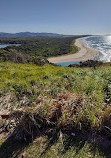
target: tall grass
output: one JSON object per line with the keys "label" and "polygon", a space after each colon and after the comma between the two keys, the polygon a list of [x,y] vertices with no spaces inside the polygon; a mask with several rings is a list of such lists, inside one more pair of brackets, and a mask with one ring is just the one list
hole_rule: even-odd
{"label": "tall grass", "polygon": [[[1,103],[2,107],[10,103],[10,109],[24,107],[33,107],[31,112],[35,112],[36,107],[40,111],[41,111],[39,115],[43,115],[43,117],[50,121],[54,119],[53,117],[59,117],[53,112],[61,108],[61,114],[60,118],[55,118],[56,122],[59,126],[67,126],[67,124],[71,124],[78,128],[91,128],[95,127],[100,129],[106,120],[110,117],[111,105],[111,66],[102,67],[98,67],[95,71],[93,68],[70,68],[56,67],[47,65],[40,67],[34,65],[22,64],[17,64],[5,62],[6,63],[0,63],[0,79]],[[8,102],[4,102],[9,94],[12,94],[9,98]],[[64,95],[61,100],[60,95]],[[68,99],[63,99],[66,97]]]}

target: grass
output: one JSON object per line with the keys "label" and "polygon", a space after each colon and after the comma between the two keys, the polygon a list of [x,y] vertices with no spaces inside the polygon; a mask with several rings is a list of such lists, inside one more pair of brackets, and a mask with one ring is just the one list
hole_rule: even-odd
{"label": "grass", "polygon": [[[108,144],[106,149],[110,148],[111,138],[111,131],[110,133],[111,125],[111,64],[104,64],[100,66],[95,69],[91,68],[73,68],[55,67],[50,65],[46,65],[39,67],[35,65],[23,64],[17,64],[6,62],[3,63],[0,63],[0,101],[1,109],[7,109],[11,112],[14,112],[15,109],[22,109],[24,112],[24,114],[14,134],[21,140],[31,138],[31,142],[22,148],[18,149],[19,146],[15,149],[10,148],[11,152],[7,157],[9,158],[12,156],[13,150],[17,151],[20,150],[19,154],[20,153],[26,152],[26,157],[36,157],[43,153],[42,157],[61,157],[87,157],[85,158],[94,157],[94,152],[96,158],[108,157],[110,150],[108,154],[106,154],[106,150],[104,146],[105,142],[104,140],[101,146],[101,142],[98,138],[107,140]],[[7,141],[3,142],[0,148],[0,153],[2,154],[5,147],[7,150]],[[74,131],[77,137],[73,139],[70,135]],[[60,131],[66,136],[61,138],[59,137]],[[97,144],[103,148],[103,150],[97,145],[96,150],[91,149]],[[93,145],[92,140],[98,139]],[[39,151],[39,142],[40,141],[41,148]],[[39,137],[34,133],[40,133]],[[79,139],[82,134],[82,137],[79,141]],[[95,136],[93,139],[93,134]],[[46,151],[44,154],[44,149]],[[90,137],[90,141],[88,140]],[[67,147],[72,146],[69,148]]]}
{"label": "grass", "polygon": [[91,147],[91,144],[87,142],[79,141],[79,142],[76,140],[72,139],[72,143],[70,139],[70,146],[68,147],[69,143],[68,145],[67,141],[68,143],[68,139],[65,139],[62,143],[60,139],[53,145],[47,150],[45,150],[47,146],[46,142],[48,142],[46,138],[42,137],[40,137],[40,138],[36,140],[31,144],[28,147],[22,155],[25,155],[25,157],[30,158],[35,158],[35,157],[37,158],[41,156],[41,154],[43,158],[48,158],[48,157],[52,158],[56,157],[54,158],[74,158],[72,157],[77,158],[93,158],[91,157],[100,158],[105,158],[105,156],[101,156],[103,155],[99,153],[98,149],[93,150]]}
{"label": "grass", "polygon": [[[83,115],[88,115],[92,125],[90,126],[99,126],[100,122],[100,119],[99,121],[95,120],[95,115],[99,109],[99,113],[110,101],[111,95],[111,87],[110,83],[111,79],[111,75],[110,66],[109,67],[97,68],[96,70],[87,68],[86,69],[74,68],[68,68],[56,67],[47,65],[42,67],[38,67],[34,65],[22,64],[4,63],[0,63],[0,76],[1,76],[0,80],[1,98],[4,95],[8,94],[12,94],[12,101],[14,96],[15,103],[18,99],[19,103],[24,97],[27,101],[27,104],[29,104],[29,106],[37,100],[40,95],[43,97],[46,96],[50,99],[56,99],[59,94],[63,94],[64,95],[70,93],[76,95],[72,98],[75,99],[81,99],[81,104],[83,104],[83,106],[78,108],[82,110],[80,115],[79,115],[79,119],[81,119],[80,117],[85,113],[87,113]],[[16,108],[16,104],[12,106],[14,107],[15,106]],[[86,108],[87,109],[83,111],[84,108],[85,109]]]}
{"label": "grass", "polygon": [[16,142],[12,139],[8,142],[5,142],[8,144],[4,144],[0,146],[0,156],[3,158],[16,158],[14,157],[23,158],[21,157],[28,158],[49,158],[47,157],[54,158],[74,158],[72,157],[79,158],[110,158],[110,154],[108,157],[106,153],[110,151],[110,148],[107,147],[106,151],[104,153],[102,148],[98,148],[95,144],[81,139],[82,138],[77,138],[65,137],[61,140],[60,136],[58,139],[57,139],[53,141],[44,136],[39,136],[41,137],[37,138],[32,142],[22,142],[22,145],[20,141]]}

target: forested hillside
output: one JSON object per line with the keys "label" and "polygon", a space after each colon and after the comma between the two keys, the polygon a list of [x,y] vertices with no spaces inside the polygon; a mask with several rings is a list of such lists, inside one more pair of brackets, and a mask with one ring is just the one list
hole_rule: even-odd
{"label": "forested hillside", "polygon": [[32,37],[34,38],[4,38],[0,39],[0,44],[22,44],[19,46],[12,46],[0,49],[0,61],[10,61],[24,63],[30,63],[30,62],[34,63],[36,57],[37,58],[47,58],[52,56],[56,56],[71,53],[75,53],[77,52],[77,48],[78,47],[74,46],[74,40],[78,37],[66,37],[62,38],[48,37],[40,37],[36,38]]}

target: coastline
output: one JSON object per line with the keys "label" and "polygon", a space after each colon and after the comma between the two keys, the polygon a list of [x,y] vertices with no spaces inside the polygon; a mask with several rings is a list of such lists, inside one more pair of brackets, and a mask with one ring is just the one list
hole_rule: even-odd
{"label": "coastline", "polygon": [[80,39],[76,39],[74,45],[78,47],[78,52],[74,54],[64,55],[58,57],[54,57],[48,58],[48,61],[52,63],[57,63],[72,62],[78,62],[82,61],[91,60],[97,57],[98,56],[98,52],[95,50],[87,47]]}

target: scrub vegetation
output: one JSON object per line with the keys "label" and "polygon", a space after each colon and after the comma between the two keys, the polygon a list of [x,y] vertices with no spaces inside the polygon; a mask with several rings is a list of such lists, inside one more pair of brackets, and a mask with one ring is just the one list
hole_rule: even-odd
{"label": "scrub vegetation", "polygon": [[36,38],[32,37],[34,38],[16,38],[18,39],[8,38],[0,39],[0,44],[22,44],[19,46],[11,46],[4,48],[0,49],[0,61],[10,61],[18,63],[35,63],[36,58],[39,58],[40,61],[42,61],[42,58],[45,59],[45,60],[47,64],[46,58],[53,56],[57,56],[65,54],[76,53],[78,49],[76,48],[78,47],[74,46],[74,39],[78,38],[76,37],[65,37],[59,38],[55,37],[40,37]]}
{"label": "scrub vegetation", "polygon": [[[100,62],[90,60],[85,62],[81,62],[79,66],[71,65],[68,67],[60,67],[49,63],[47,58],[51,56],[56,56],[65,54],[76,53],[78,48],[74,46],[74,40],[78,37],[63,37],[59,38],[51,37],[38,37],[34,38],[4,38],[0,39],[0,44],[21,44],[21,46],[13,46],[0,49],[0,115],[7,113],[10,115],[11,119],[14,119],[16,123],[16,127],[8,132],[7,133],[0,129],[0,158],[49,158],[91,158],[111,158],[111,83],[111,63],[104,64]],[[5,123],[0,119],[0,127]]]}
{"label": "scrub vegetation", "polygon": [[33,157],[41,157],[45,158],[50,157],[61,157],[59,158],[65,157],[67,158],[72,157],[80,158],[79,157],[91,158],[93,157],[102,158],[110,158],[111,154],[110,147],[111,149],[111,63],[107,64],[102,64],[95,69],[87,67],[85,68],[71,68],[57,67],[47,64],[43,66],[37,66],[33,64],[21,64],[6,62],[2,62],[0,65],[0,100],[1,110],[9,109],[8,110],[13,117],[13,118],[19,121],[16,128],[8,139],[1,142],[0,151],[0,158],[23,157]]}

